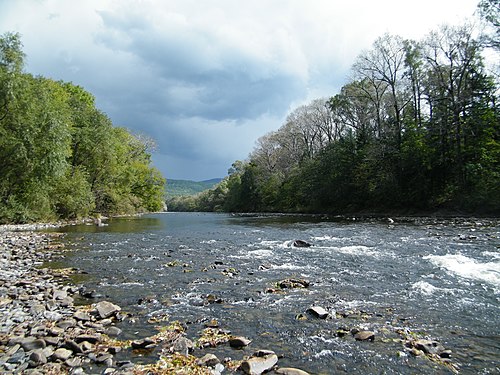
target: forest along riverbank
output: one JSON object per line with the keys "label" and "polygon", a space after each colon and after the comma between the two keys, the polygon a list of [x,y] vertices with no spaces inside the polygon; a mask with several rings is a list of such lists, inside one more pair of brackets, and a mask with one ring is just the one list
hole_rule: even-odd
{"label": "forest along riverbank", "polygon": [[[64,251],[64,246],[59,240],[63,233],[46,233],[30,231],[14,231],[17,226],[5,226],[0,228],[0,373],[49,374],[80,373],[127,374],[166,373],[180,369],[191,374],[219,374],[225,370],[234,371],[239,370],[245,373],[258,374],[274,368],[276,374],[308,374],[303,371],[291,368],[277,369],[278,356],[270,350],[260,350],[244,361],[226,361],[223,366],[214,354],[207,354],[200,358],[192,357],[193,342],[185,337],[185,328],[180,322],[173,322],[158,334],[144,339],[120,341],[115,339],[122,331],[114,324],[127,316],[119,306],[108,301],[102,301],[89,305],[76,306],[74,302],[81,294],[85,297],[85,288],[79,289],[70,282],[68,276],[78,270],[72,268],[60,269],[40,268],[56,252]],[[212,344],[227,343],[236,349],[246,346],[252,341],[244,337],[230,336],[228,332],[216,328],[213,323],[200,340]],[[157,347],[161,344],[161,361],[147,365],[135,365],[123,355],[118,359],[121,349],[143,350],[147,351]],[[39,229],[47,227],[36,225],[22,229]]]}

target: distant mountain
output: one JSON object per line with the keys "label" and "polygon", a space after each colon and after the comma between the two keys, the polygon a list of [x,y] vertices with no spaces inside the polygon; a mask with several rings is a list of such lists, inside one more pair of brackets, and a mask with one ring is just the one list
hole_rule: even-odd
{"label": "distant mountain", "polygon": [[179,196],[193,195],[209,189],[213,187],[220,182],[223,178],[215,178],[209,180],[199,181],[183,180],[167,179],[166,190],[166,194],[167,198]]}

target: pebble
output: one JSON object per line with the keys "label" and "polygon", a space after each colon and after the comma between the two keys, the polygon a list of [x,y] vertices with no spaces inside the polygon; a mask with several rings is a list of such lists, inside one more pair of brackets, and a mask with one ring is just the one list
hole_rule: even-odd
{"label": "pebble", "polygon": [[74,296],[78,291],[77,287],[65,285],[64,270],[38,269],[40,265],[49,260],[54,251],[58,251],[63,246],[49,244],[57,233],[12,232],[9,226],[0,226],[0,373],[56,374],[67,373],[70,367],[73,374],[86,372],[81,368],[91,363],[91,357],[95,358],[94,362],[111,367],[113,363],[113,353],[120,351],[119,347],[108,347],[102,344],[102,333],[116,336],[122,332],[114,325],[121,307],[107,301],[99,301],[90,312],[87,308],[78,308],[74,306]]}

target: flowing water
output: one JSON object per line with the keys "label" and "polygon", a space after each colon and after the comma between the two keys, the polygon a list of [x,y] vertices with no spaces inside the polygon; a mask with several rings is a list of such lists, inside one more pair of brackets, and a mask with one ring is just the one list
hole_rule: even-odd
{"label": "flowing water", "polygon": [[[451,359],[461,373],[486,374],[500,373],[500,226],[497,220],[473,219],[396,219],[394,223],[375,219],[356,220],[282,215],[243,216],[223,214],[168,213],[132,218],[111,219],[105,227],[83,225],[64,228],[69,249],[56,265],[77,268],[86,273],[78,278],[79,283],[98,292],[132,315],[121,324],[123,340],[146,337],[157,333],[155,327],[162,320],[179,320],[188,327],[188,337],[195,340],[207,321],[217,319],[221,327],[253,341],[245,350],[233,350],[226,345],[195,351],[195,355],[212,352],[222,358],[240,359],[258,349],[270,349],[281,355],[279,366],[300,368],[311,373],[421,374],[452,373],[450,369],[442,364],[408,354],[400,340],[411,336],[436,340],[453,353]],[[356,342],[350,334],[338,338],[337,330],[356,328],[375,331],[375,342]],[[307,288],[278,290],[276,283],[287,278],[306,279],[312,284]],[[317,319],[305,312],[311,305],[319,305],[331,313],[328,319]],[[154,361],[154,355],[128,353],[137,361]],[[313,245],[306,248],[293,247],[294,239],[302,239]]]}

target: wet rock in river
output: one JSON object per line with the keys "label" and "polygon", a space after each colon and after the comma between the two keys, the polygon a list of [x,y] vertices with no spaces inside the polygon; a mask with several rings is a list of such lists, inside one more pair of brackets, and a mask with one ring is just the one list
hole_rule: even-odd
{"label": "wet rock in river", "polygon": [[265,372],[269,371],[276,365],[278,361],[278,357],[273,351],[262,350],[257,352],[250,358],[242,362],[238,369],[246,374],[255,375],[259,375]]}
{"label": "wet rock in river", "polygon": [[321,319],[325,319],[328,317],[329,313],[323,308],[319,306],[311,306],[307,311],[307,312],[316,317]]}
{"label": "wet rock in river", "polygon": [[278,287],[282,289],[305,288],[307,288],[310,286],[310,282],[306,280],[302,279],[296,279],[288,278],[290,279],[285,279],[278,282]]}
{"label": "wet rock in river", "polygon": [[144,339],[131,341],[131,347],[134,349],[150,349],[155,347],[156,346],[156,342],[154,339],[150,338],[146,338]]}
{"label": "wet rock in river", "polygon": [[371,341],[373,342],[375,338],[375,333],[371,331],[366,330],[362,330],[355,333],[354,334],[354,339],[358,341]]}
{"label": "wet rock in river", "polygon": [[119,328],[114,326],[111,326],[105,330],[105,334],[111,337],[115,337],[120,335],[122,332],[123,331]]}
{"label": "wet rock in river", "polygon": [[239,349],[249,345],[252,342],[248,338],[240,336],[234,336],[229,339],[229,343],[232,348],[234,348]]}
{"label": "wet rock in river", "polygon": [[298,239],[300,240],[294,240],[293,245],[295,247],[310,247],[313,246],[309,243],[303,240]]}
{"label": "wet rock in river", "polygon": [[439,342],[431,340],[420,339],[413,342],[412,341],[412,346],[417,349],[422,351],[426,354],[435,354],[439,355],[447,350],[445,350],[445,349]]}

